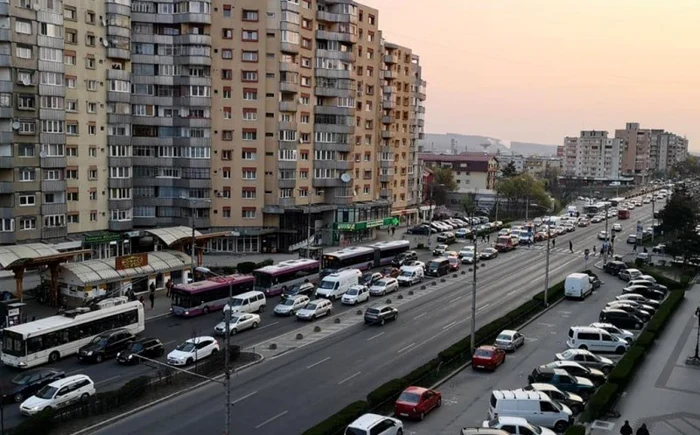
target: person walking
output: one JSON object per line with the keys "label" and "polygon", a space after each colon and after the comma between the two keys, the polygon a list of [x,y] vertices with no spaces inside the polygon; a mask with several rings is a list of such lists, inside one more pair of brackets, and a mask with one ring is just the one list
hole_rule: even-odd
{"label": "person walking", "polygon": [[149,298],[151,306],[151,308],[149,309],[153,310],[154,308],[155,292],[156,288],[155,283],[152,282],[150,285],[149,292]]}
{"label": "person walking", "polygon": [[556,247],[555,246],[555,239],[551,239],[552,248]]}
{"label": "person walking", "polygon": [[171,279],[169,279],[166,284],[166,297],[171,297],[172,287],[173,287],[173,283]]}
{"label": "person walking", "polygon": [[573,245],[572,241],[569,241],[569,248],[571,253],[573,253]]}
{"label": "person walking", "polygon": [[626,420],[624,424],[621,428],[620,431],[620,435],[634,435],[633,430],[634,429],[630,426],[629,421]]}
{"label": "person walking", "polygon": [[596,246],[594,243],[592,251],[594,257],[595,256],[596,256],[597,253]]}
{"label": "person walking", "polygon": [[636,241],[633,245],[633,252],[636,252],[637,250],[637,245]]}
{"label": "person walking", "polygon": [[637,429],[636,434],[637,435],[650,435],[650,433],[645,423],[644,423]]}

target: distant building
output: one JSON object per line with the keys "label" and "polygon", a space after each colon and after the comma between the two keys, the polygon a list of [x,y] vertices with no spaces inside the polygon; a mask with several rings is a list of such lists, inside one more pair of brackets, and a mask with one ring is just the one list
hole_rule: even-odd
{"label": "distant building", "polygon": [[650,161],[651,133],[651,129],[641,129],[639,123],[631,122],[626,124],[625,129],[616,129],[614,138],[622,140],[622,155],[620,171],[622,175],[635,178],[635,182],[642,183],[647,180],[651,168]]}
{"label": "distant building", "polygon": [[556,171],[557,174],[561,174],[563,170],[563,158],[544,156],[530,156],[525,159],[524,167],[524,171],[536,178],[542,178],[550,171]]}
{"label": "distant building", "polygon": [[562,144],[561,146],[557,146],[556,156],[561,158],[563,159],[565,155],[565,148]]}
{"label": "distant building", "polygon": [[688,140],[675,134],[659,129],[651,129],[650,156],[650,170],[666,173],[675,164],[688,158]]}
{"label": "distant building", "polygon": [[455,179],[460,191],[474,191],[474,189],[494,189],[497,174],[499,170],[499,161],[495,155],[483,154],[463,154],[457,155],[435,154],[420,154],[419,159],[424,162],[425,168],[430,169],[436,167],[447,167],[452,169]]}
{"label": "distant building", "polygon": [[502,170],[512,162],[515,168],[517,173],[522,173],[524,169],[525,159],[524,155],[516,154],[499,154],[497,155],[499,164],[499,169]]}
{"label": "distant building", "polygon": [[608,131],[587,130],[581,132],[579,137],[566,137],[564,143],[564,176],[571,177],[602,180],[618,180],[621,175],[622,139],[616,138],[608,138]]}

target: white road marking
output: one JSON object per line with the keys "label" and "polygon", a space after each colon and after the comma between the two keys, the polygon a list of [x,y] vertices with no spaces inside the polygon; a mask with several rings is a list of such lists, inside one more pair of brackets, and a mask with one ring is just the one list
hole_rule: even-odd
{"label": "white road marking", "polygon": [[175,340],[173,340],[163,343],[164,348],[165,347],[176,342]]}
{"label": "white road marking", "polygon": [[258,391],[254,391],[237,399],[231,402],[231,405],[234,405],[258,393],[256,392]]}
{"label": "white road marking", "polygon": [[412,343],[397,351],[398,354],[402,353],[407,350],[415,346],[415,343]]}
{"label": "white road marking", "polygon": [[477,309],[477,311],[481,311],[489,307],[491,305],[487,303],[488,304],[486,304],[481,307]]}
{"label": "white road marking", "polygon": [[118,375],[99,381],[100,382],[95,382],[95,385],[97,385],[105,383],[122,377],[122,375]]}
{"label": "white road marking", "polygon": [[538,325],[549,327],[551,328],[552,327],[556,326],[556,325],[548,323],[539,322]]}
{"label": "white road marking", "polygon": [[449,324],[442,327],[444,328],[441,329],[445,330],[450,328],[454,326],[458,322],[454,321]]}
{"label": "white road marking", "polygon": [[425,313],[422,313],[414,317],[414,321],[415,320],[426,315],[427,313],[428,312],[423,312]]}
{"label": "white road marking", "polygon": [[271,327],[278,324],[280,322],[278,321],[273,323],[269,324],[264,325],[266,326],[259,327],[256,329],[261,330],[270,327]]}
{"label": "white road marking", "polygon": [[328,357],[324,359],[312,364],[308,366],[307,365],[307,369],[310,369],[331,359],[331,357]]}
{"label": "white road marking", "polygon": [[256,426],[255,425],[255,429],[258,429],[283,416],[287,414],[289,412],[285,410],[286,411],[281,412],[281,413],[274,416]]}
{"label": "white road marking", "polygon": [[367,339],[367,341],[370,341],[381,336],[385,334],[385,332],[380,332],[382,333],[379,333]]}
{"label": "white road marking", "polygon": [[509,296],[518,292],[518,290],[514,290],[512,291],[507,293],[506,296]]}
{"label": "white road marking", "polygon": [[338,381],[338,385],[341,385],[350,380],[358,376],[363,372],[360,371],[344,379],[339,382]]}
{"label": "white road marking", "polygon": [[455,298],[450,301],[450,303],[453,303],[462,298],[462,296],[459,296]]}

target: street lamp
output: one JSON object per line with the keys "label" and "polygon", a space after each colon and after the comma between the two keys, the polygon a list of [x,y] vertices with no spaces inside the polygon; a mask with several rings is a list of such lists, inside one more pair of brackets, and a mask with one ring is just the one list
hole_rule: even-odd
{"label": "street lamp", "polygon": [[476,335],[475,337],[476,325],[476,299],[477,277],[477,264],[478,260],[477,247],[477,232],[474,225],[475,220],[476,200],[475,198],[471,218],[472,229],[473,245],[474,250],[473,255],[473,274],[472,281],[471,322],[471,335],[470,340],[472,352],[474,351],[476,342],[475,344]]}
{"label": "street lamp", "polygon": [[[229,280],[229,286],[228,303],[224,310],[224,314],[226,326],[224,342],[225,342],[224,356],[225,360],[224,374],[225,378],[226,400],[224,435],[230,435],[231,423],[231,377],[229,359],[230,324],[232,311],[233,285],[233,280]],[[210,274],[219,277],[223,277],[222,275],[212,272],[209,268],[200,266],[195,269],[198,272],[205,274]]]}

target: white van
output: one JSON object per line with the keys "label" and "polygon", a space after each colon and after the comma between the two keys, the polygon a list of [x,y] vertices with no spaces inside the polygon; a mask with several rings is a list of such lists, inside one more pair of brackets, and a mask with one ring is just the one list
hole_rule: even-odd
{"label": "white van", "polygon": [[582,300],[592,293],[593,287],[590,281],[589,275],[584,273],[573,273],[568,275],[565,281],[565,298],[574,298]]}
{"label": "white van", "polygon": [[564,432],[569,425],[573,423],[573,413],[567,406],[551,399],[548,395],[541,391],[507,390],[494,390],[491,394],[488,415],[489,420],[493,420],[500,415],[525,418],[529,423],[553,429],[558,432]]}
{"label": "white van", "polygon": [[614,336],[605,330],[593,327],[580,327],[574,326],[569,329],[567,342],[567,346],[572,349],[581,349],[588,350],[592,352],[607,352],[621,354],[627,351],[629,347],[629,343],[624,339]]}
{"label": "white van", "polygon": [[404,285],[408,286],[422,282],[424,279],[424,271],[422,266],[402,266],[400,269],[400,273],[397,279],[399,285]]}
{"label": "white van", "polygon": [[316,298],[336,299],[340,299],[345,292],[351,287],[358,284],[362,274],[360,270],[356,269],[347,269],[329,275],[323,278],[316,291]]}
{"label": "white van", "polygon": [[232,308],[234,312],[252,313],[259,312],[263,312],[266,306],[266,298],[264,293],[259,291],[248,291],[250,292],[243,293],[233,297],[229,308],[229,303],[224,307],[224,311]]}

